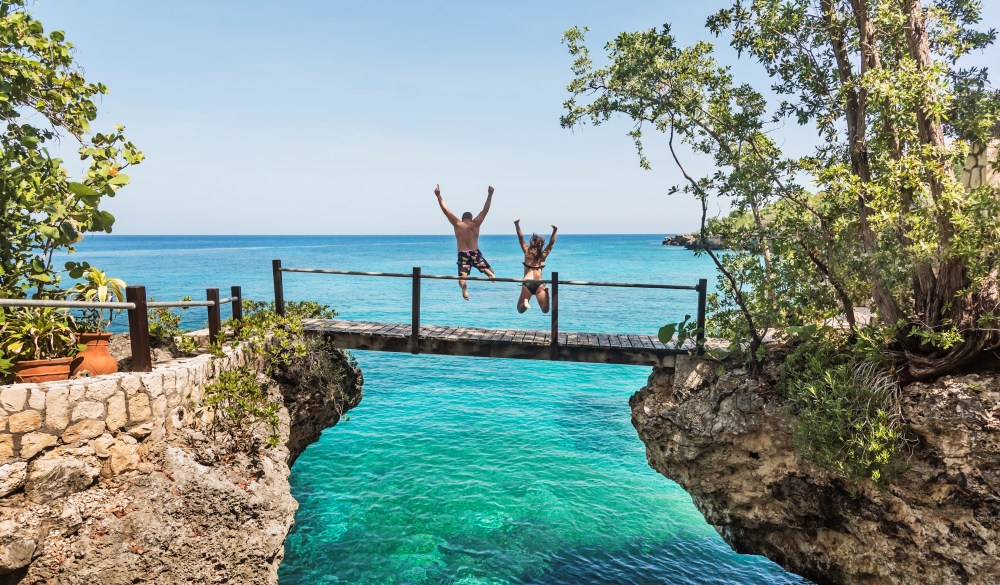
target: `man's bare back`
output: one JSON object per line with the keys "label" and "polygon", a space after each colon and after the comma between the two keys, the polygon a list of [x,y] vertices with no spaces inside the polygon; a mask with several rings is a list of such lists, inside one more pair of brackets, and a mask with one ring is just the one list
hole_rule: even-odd
{"label": "man's bare back", "polygon": [[456,239],[457,248],[459,251],[466,250],[479,249],[478,240],[480,229],[480,224],[476,224],[473,220],[461,220],[453,226]]}
{"label": "man's bare back", "polygon": [[[455,235],[458,254],[458,276],[468,276],[473,266],[490,278],[494,278],[494,274],[489,264],[482,255],[479,249],[478,240],[480,228],[489,210],[494,190],[492,186],[488,186],[488,195],[484,207],[478,216],[473,217],[471,212],[465,212],[460,220],[445,204],[438,184],[434,192],[442,211],[453,226]],[[459,283],[462,290],[463,298],[469,299],[466,280],[460,278]]]}

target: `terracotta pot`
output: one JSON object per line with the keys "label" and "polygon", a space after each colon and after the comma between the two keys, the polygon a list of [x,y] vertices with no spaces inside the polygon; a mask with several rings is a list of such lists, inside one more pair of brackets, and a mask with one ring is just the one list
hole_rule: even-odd
{"label": "terracotta pot", "polygon": [[69,379],[70,365],[74,358],[70,357],[38,360],[25,360],[16,362],[13,368],[16,382],[28,382],[33,383]]}
{"label": "terracotta pot", "polygon": [[109,354],[108,346],[112,333],[82,333],[77,336],[80,343],[86,344],[86,349],[77,355],[72,364],[72,376],[76,377],[85,371],[94,376],[118,372],[118,362]]}

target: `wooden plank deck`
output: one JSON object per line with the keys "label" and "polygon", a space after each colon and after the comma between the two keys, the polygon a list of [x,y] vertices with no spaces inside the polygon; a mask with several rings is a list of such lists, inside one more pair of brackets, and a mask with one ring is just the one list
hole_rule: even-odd
{"label": "wooden plank deck", "polygon": [[[646,335],[589,333],[576,332],[560,333],[558,352],[552,352],[550,332],[541,331],[479,328],[474,327],[421,325],[419,335],[419,353],[483,357],[549,360],[653,366],[664,368],[674,368],[676,356],[686,354],[694,348],[693,341],[680,348],[673,344],[663,344],[655,337]],[[327,336],[339,348],[412,353],[412,325],[339,320],[304,319],[305,331]]]}

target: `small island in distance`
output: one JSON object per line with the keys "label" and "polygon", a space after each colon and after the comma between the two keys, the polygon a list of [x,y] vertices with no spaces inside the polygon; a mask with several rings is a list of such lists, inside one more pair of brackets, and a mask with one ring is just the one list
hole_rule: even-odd
{"label": "small island in distance", "polygon": [[[691,250],[704,249],[705,247],[701,241],[697,232],[690,232],[685,234],[669,235],[665,236],[662,242],[663,246],[682,246],[687,249]],[[723,249],[722,240],[720,236],[709,236],[707,239],[708,249],[716,250]]]}

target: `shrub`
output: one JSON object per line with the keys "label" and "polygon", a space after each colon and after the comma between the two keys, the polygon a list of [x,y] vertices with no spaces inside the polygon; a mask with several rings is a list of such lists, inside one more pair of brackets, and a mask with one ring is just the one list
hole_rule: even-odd
{"label": "shrub", "polygon": [[[315,340],[308,339],[303,332],[303,318],[331,318],[337,314],[328,307],[312,302],[290,303],[286,304],[286,316],[278,316],[272,304],[247,300],[243,302],[244,316],[241,321],[228,320],[219,341],[210,348],[216,357],[222,357],[221,345],[226,338],[245,344],[249,352],[262,358],[264,374],[270,378],[287,378],[289,371],[294,370],[302,376],[306,374],[295,369],[295,364],[307,357],[311,348],[318,351]],[[276,447],[279,441],[279,421],[278,416],[282,403],[270,398],[260,379],[251,366],[244,366],[232,371],[221,372],[217,381],[207,387],[205,405],[215,410],[213,429],[229,434],[238,450],[250,453],[256,450],[258,430],[263,426],[269,430],[266,447]],[[309,373],[323,379],[342,373],[323,369]],[[173,320],[164,316],[168,329],[177,326]]]}
{"label": "shrub", "polygon": [[[159,343],[167,343],[175,341],[183,332],[180,326],[181,321],[181,317],[170,308],[166,307],[155,307],[148,310],[149,317],[148,328],[149,335],[152,340]],[[191,301],[191,296],[185,296],[180,301]],[[150,297],[149,301],[156,301]],[[187,308],[182,308],[182,310],[187,310]]]}
{"label": "shrub", "polygon": [[270,398],[266,390],[261,384],[256,373],[250,367],[244,366],[235,370],[220,372],[217,381],[206,387],[205,405],[214,409],[216,415],[213,421],[213,428],[225,432],[230,436],[238,450],[246,452],[254,452],[257,445],[257,431],[262,426],[266,426],[270,432],[266,442],[267,447],[277,447],[279,424],[278,412],[283,404]]}
{"label": "shrub", "polygon": [[792,435],[796,449],[807,459],[851,481],[866,479],[882,484],[896,467],[906,443],[905,429],[901,411],[901,388],[885,359],[871,361],[866,341],[858,341],[826,333],[806,340],[793,350],[781,367],[778,388],[790,407],[799,417],[799,422]]}

